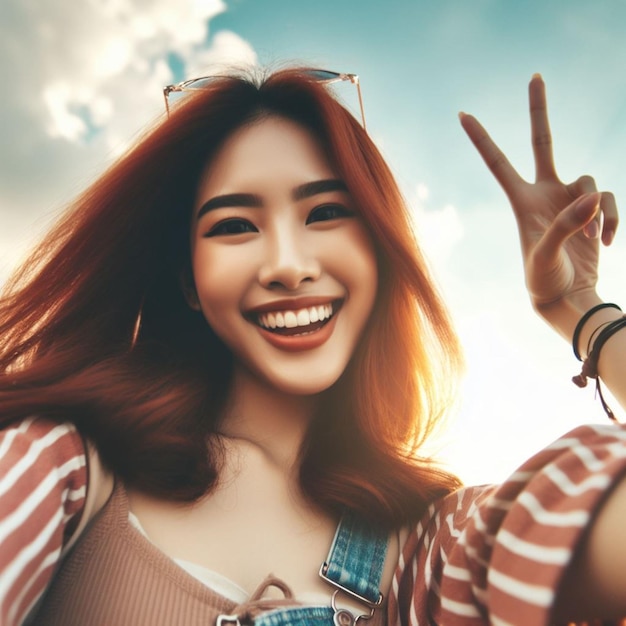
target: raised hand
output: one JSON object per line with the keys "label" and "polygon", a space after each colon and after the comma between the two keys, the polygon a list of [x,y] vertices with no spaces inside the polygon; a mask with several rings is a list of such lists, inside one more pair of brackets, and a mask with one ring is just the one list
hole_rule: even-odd
{"label": "raised hand", "polygon": [[462,125],[487,165],[509,198],[518,224],[527,285],[531,301],[536,310],[563,335],[570,339],[575,323],[585,311],[600,301],[596,293],[599,240],[608,246],[614,237],[618,221],[617,207],[613,195],[607,192],[599,193],[592,177],[583,175],[573,183],[565,184],[559,179],[554,165],[544,83],[540,75],[534,75],[529,86],[529,97],[532,141],[536,174],[534,184],[522,179],[515,169],[478,121],[473,116],[461,113],[460,117]]}

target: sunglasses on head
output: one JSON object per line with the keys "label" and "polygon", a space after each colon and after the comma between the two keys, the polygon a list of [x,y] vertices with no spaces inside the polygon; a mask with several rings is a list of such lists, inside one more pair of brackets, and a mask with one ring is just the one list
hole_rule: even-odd
{"label": "sunglasses on head", "polygon": [[[342,73],[320,69],[308,69],[303,71],[304,75],[313,80],[322,84],[331,84],[339,82],[348,81],[356,86],[363,129],[366,129],[364,109],[358,74]],[[206,76],[186,80],[179,83],[166,86],[163,90],[165,105],[168,116],[170,112],[170,100],[173,94],[184,94],[184,92],[202,90],[216,78],[215,76]]]}

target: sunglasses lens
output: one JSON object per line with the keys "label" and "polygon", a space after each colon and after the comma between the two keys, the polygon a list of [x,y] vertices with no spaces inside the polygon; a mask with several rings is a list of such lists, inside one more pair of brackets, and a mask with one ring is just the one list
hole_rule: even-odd
{"label": "sunglasses lens", "polygon": [[325,70],[316,70],[307,71],[306,75],[315,80],[321,82],[333,82],[338,80],[342,80],[342,75],[336,72],[329,71]]}
{"label": "sunglasses lens", "polygon": [[[167,110],[179,100],[184,97],[186,92],[201,90],[206,89],[218,76],[208,76],[189,80],[170,87],[166,88],[165,92],[166,104]],[[331,84],[346,81],[355,85],[358,91],[359,97],[359,102],[363,127],[365,128],[365,121],[361,99],[358,77],[353,74],[347,74],[331,71],[319,69],[310,69],[305,71],[305,75],[312,80],[320,83]]]}
{"label": "sunglasses lens", "polygon": [[216,81],[217,76],[213,76],[209,77],[204,77],[191,80],[184,83],[184,88],[187,90],[194,90],[203,89],[207,87],[210,83]]}
{"label": "sunglasses lens", "polygon": [[215,77],[203,77],[186,81],[175,86],[168,91],[167,98],[169,106],[175,105],[180,100],[184,98],[190,92],[205,89],[211,82],[215,80]]}

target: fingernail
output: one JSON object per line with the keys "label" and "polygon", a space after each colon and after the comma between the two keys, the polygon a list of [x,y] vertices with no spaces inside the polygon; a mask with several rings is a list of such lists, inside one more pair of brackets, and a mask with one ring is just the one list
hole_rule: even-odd
{"label": "fingernail", "polygon": [[465,112],[461,111],[459,111],[458,114],[459,119],[462,120],[467,114]]}
{"label": "fingernail", "polygon": [[532,75],[532,79],[541,79],[542,81],[542,76],[541,74],[537,72]]}
{"label": "fingernail", "polygon": [[597,239],[599,235],[599,225],[595,219],[588,224],[584,227],[583,231],[586,237],[590,239]]}

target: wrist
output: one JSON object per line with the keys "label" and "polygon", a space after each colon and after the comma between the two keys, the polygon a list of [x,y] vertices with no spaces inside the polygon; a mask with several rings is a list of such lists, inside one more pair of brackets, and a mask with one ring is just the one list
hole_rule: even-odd
{"label": "wrist", "polygon": [[[578,387],[586,387],[588,378],[596,379],[596,392],[608,417],[614,421],[616,418],[603,396],[600,383],[599,363],[604,345],[612,340],[613,336],[626,328],[626,316],[621,315],[616,319],[601,322],[592,332],[587,331],[588,339],[585,357],[581,358],[576,347],[576,343],[581,334],[584,324],[596,313],[619,311],[620,314],[622,309],[611,303],[604,303],[591,309],[580,321],[574,334],[574,351],[579,360],[583,361],[581,372],[571,379]],[[611,358],[615,362],[615,354]]]}
{"label": "wrist", "polygon": [[[579,361],[584,360],[580,352],[581,348],[580,341],[581,335],[584,329],[591,325],[592,317],[596,316],[599,313],[608,309],[622,312],[621,308],[616,304],[603,302],[594,306],[584,313],[578,322],[574,330],[572,340],[572,346],[574,354]],[[593,337],[593,331],[587,344],[588,345]],[[587,352],[589,352],[590,348],[587,348]],[[605,322],[600,325],[602,326],[607,322]]]}
{"label": "wrist", "polygon": [[[579,323],[585,314],[595,307],[604,303],[593,289],[568,296],[548,304],[539,304],[533,303],[536,311],[545,321],[571,345],[573,341],[575,331]],[[588,338],[586,334],[584,338],[579,340],[579,346],[583,348],[583,342]],[[595,323],[596,314],[594,314],[588,321]]]}
{"label": "wrist", "polygon": [[588,319],[584,325],[582,325],[578,339],[578,347],[580,359],[583,360],[587,359],[595,343],[603,329],[612,323],[624,318],[624,314],[619,308],[613,307],[607,307],[596,311]]}

